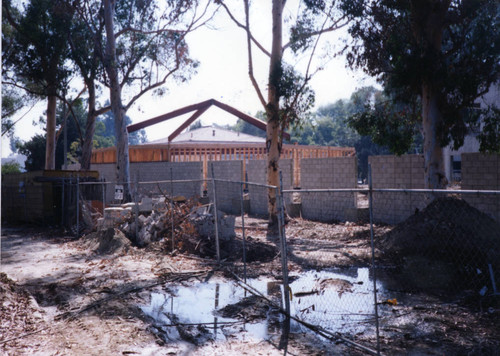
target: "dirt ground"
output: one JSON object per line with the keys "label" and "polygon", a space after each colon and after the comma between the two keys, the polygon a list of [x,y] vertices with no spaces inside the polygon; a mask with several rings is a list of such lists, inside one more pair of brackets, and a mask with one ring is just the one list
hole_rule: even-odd
{"label": "dirt ground", "polygon": [[[124,240],[115,246],[104,246],[91,237],[75,239],[60,231],[46,228],[8,227],[2,226],[0,292],[2,304],[0,311],[0,351],[6,355],[270,355],[362,355],[367,353],[338,339],[335,343],[308,332],[285,332],[278,311],[266,308],[262,300],[249,299],[252,310],[237,309],[233,314],[251,324],[253,319],[264,314],[273,321],[265,337],[250,336],[242,331],[229,334],[221,341],[203,337],[207,329],[202,325],[177,325],[174,318],[169,316],[181,337],[166,338],[165,326],[145,315],[140,306],[151,302],[152,294],[176,286],[187,286],[217,278],[228,282],[233,278],[226,268],[217,266],[213,260],[179,254],[167,254],[161,242],[142,249],[128,245]],[[458,303],[445,303],[431,296],[404,294],[389,290],[398,300],[397,304],[389,304],[380,296],[381,352],[390,355],[499,355],[500,345],[499,311],[493,303],[486,311]],[[325,224],[296,219],[289,222],[286,229],[288,243],[290,275],[297,276],[308,271],[335,268],[369,266],[371,255],[369,225]],[[281,274],[281,261],[277,254],[260,261],[258,256],[247,266],[248,278],[263,276],[277,279]],[[277,237],[267,236],[265,220],[247,218],[245,222],[247,239],[275,247],[278,241]],[[375,350],[376,344],[373,333],[361,332],[349,336],[354,341]],[[242,262],[223,262],[223,266],[229,266],[241,277]],[[392,229],[387,226],[375,226],[376,236],[381,236]],[[237,237],[241,237],[241,220],[236,219]],[[227,307],[217,313],[229,313]],[[382,254],[376,249],[376,258]]]}

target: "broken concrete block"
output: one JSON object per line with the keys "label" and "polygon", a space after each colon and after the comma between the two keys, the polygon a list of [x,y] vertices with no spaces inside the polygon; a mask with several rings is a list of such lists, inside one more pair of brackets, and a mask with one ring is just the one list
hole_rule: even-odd
{"label": "broken concrete block", "polygon": [[165,197],[161,197],[159,198],[154,200],[152,206],[153,204],[153,209],[157,211],[163,211],[167,209],[167,206],[168,202],[167,202]]}
{"label": "broken concrete block", "polygon": [[146,224],[148,218],[147,217],[143,215],[139,215],[138,217],[139,225],[142,226]]}
{"label": "broken concrete block", "polygon": [[139,232],[136,241],[137,245],[142,247],[148,245],[152,240],[152,234],[149,232],[148,227],[149,226],[143,226]]}
{"label": "broken concrete block", "polygon": [[108,208],[105,208],[104,211],[104,218],[107,219],[119,219],[121,216],[121,214],[124,209],[120,207],[112,207]]}
{"label": "broken concrete block", "polygon": [[[212,205],[208,206],[199,207],[193,210],[189,218],[190,222],[194,225],[199,235],[203,237],[215,237],[215,218],[212,212]],[[234,227],[235,223],[235,217],[227,215],[221,211],[217,210],[219,239],[227,241],[233,239],[235,235]]]}
{"label": "broken concrete block", "polygon": [[152,199],[148,197],[143,197],[145,198],[142,198],[141,202],[139,205],[139,211],[142,212],[151,212],[153,209],[153,204]]}

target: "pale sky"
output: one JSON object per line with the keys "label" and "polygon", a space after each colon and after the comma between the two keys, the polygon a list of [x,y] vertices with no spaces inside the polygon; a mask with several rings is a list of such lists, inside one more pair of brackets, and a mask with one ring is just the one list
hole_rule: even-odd
{"label": "pale sky", "polygon": [[[223,9],[217,15],[211,28],[201,28],[187,38],[190,49],[191,56],[200,62],[197,74],[188,82],[179,84],[175,82],[167,83],[168,93],[162,97],[154,97],[150,94],[140,99],[127,113],[134,123],[140,122],[187,105],[213,98],[252,115],[263,109],[248,76],[248,64],[245,32],[230,21]],[[367,85],[374,85],[375,81],[360,72],[353,72],[345,67],[345,58],[338,57],[324,64],[324,69],[316,74],[310,84],[316,94],[316,108],[343,99],[349,98],[353,91]],[[271,17],[270,2],[254,1],[251,15],[252,33],[265,47],[270,49]],[[28,141],[33,135],[42,131],[40,127],[32,124],[45,110],[46,102],[42,102],[16,125],[16,136]],[[146,131],[149,141],[166,137],[176,129],[189,115],[149,127]],[[265,96],[269,59],[253,46],[255,75]],[[215,122],[222,125],[235,123],[237,119],[217,108],[210,108],[201,118],[202,124],[209,125]],[[334,48],[338,45],[340,36],[346,35],[338,31],[324,35],[319,48]],[[304,69],[308,58],[295,58],[286,52],[284,59],[298,69]],[[10,155],[9,140],[2,138],[2,158]],[[293,1],[289,1],[284,16],[291,16],[296,9],[293,5]],[[243,22],[242,11],[234,10]],[[105,100],[109,92],[105,90],[101,101]]]}

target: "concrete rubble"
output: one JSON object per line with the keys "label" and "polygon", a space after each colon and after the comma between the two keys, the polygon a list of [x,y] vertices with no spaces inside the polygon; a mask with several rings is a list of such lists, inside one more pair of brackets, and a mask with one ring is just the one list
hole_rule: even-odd
{"label": "concrete rubble", "polygon": [[[98,220],[97,230],[104,231],[110,228],[117,228],[121,231],[136,245],[142,247],[146,246],[152,242],[172,239],[172,219],[176,243],[186,239],[191,240],[183,245],[192,246],[193,238],[197,240],[195,245],[199,245],[200,240],[211,244],[215,243],[215,217],[213,205],[209,204],[201,206],[196,200],[173,199],[173,206],[167,197],[154,198],[144,197],[139,204],[129,203],[114,207],[105,208],[103,217]],[[235,236],[235,218],[217,210],[218,222],[218,235],[221,242],[231,242]]]}

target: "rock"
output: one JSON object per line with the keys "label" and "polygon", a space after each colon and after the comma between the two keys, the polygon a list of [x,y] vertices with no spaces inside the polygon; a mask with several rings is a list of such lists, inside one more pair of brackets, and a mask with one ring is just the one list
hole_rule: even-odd
{"label": "rock", "polygon": [[[215,236],[215,218],[213,212],[213,205],[194,208],[191,213],[189,219],[194,226],[199,235],[206,238]],[[218,210],[217,212],[218,220],[218,227],[219,239],[227,241],[232,240],[235,236],[234,226],[235,226],[235,216],[228,216],[224,213]]]}
{"label": "rock", "polygon": [[138,219],[140,227],[141,226],[142,226],[146,224],[148,219],[147,217],[143,215],[139,215]]}
{"label": "rock", "polygon": [[151,212],[153,209],[153,203],[152,198],[148,197],[143,197],[145,198],[142,198],[141,202],[139,205],[139,212],[143,213],[146,212]]}
{"label": "rock", "polygon": [[161,197],[156,200],[154,200],[152,206],[155,211],[163,211],[167,209],[167,204],[166,199],[165,197]]}
{"label": "rock", "polygon": [[143,247],[149,244],[152,240],[152,235],[150,231],[149,232],[149,227],[145,225],[146,226],[143,226],[139,232],[137,237],[136,242],[138,246]]}
{"label": "rock", "polygon": [[[120,253],[129,249],[131,243],[120,230],[112,228],[107,229],[94,234],[88,235],[87,239],[90,240],[90,247],[96,252],[100,254],[105,254]],[[93,239],[97,239],[97,248],[92,242]]]}

